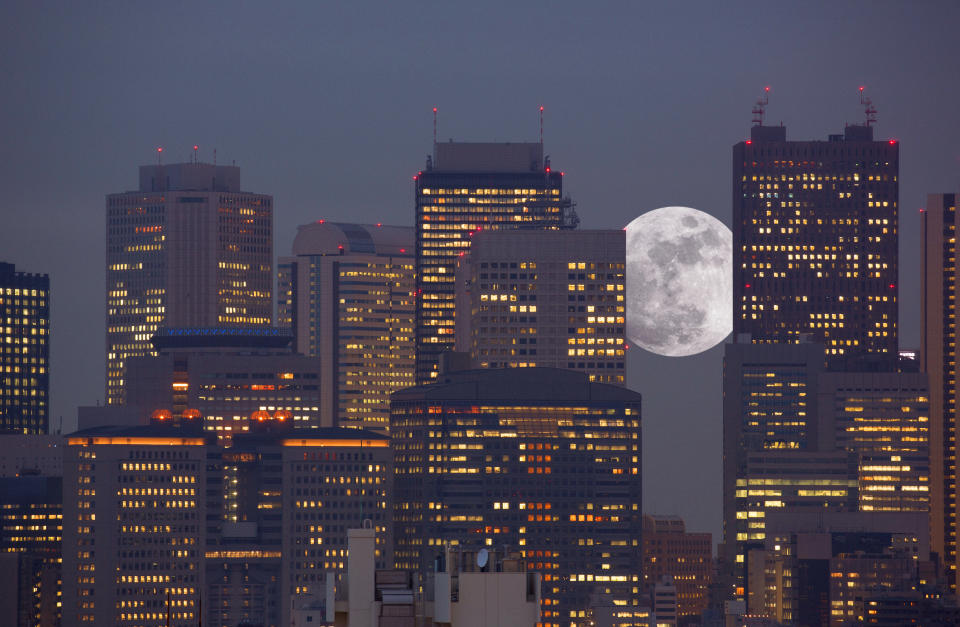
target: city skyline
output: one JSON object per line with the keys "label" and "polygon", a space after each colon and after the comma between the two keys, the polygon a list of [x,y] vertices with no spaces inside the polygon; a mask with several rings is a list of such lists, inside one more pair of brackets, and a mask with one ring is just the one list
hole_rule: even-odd
{"label": "city skyline", "polygon": [[[27,59],[45,78],[37,83],[13,71],[11,90],[19,95],[3,108],[12,140],[0,154],[9,168],[1,182],[11,192],[2,210],[14,223],[0,234],[4,260],[51,276],[52,354],[52,425],[73,423],[75,407],[101,399],[102,257],[102,206],[106,192],[127,187],[132,166],[150,163],[157,144],[165,146],[165,160],[184,160],[197,142],[206,161],[217,146],[222,164],[237,159],[245,172],[245,188],[276,197],[275,251],[287,251],[297,225],[321,218],[355,222],[413,224],[410,182],[430,148],[431,106],[440,107],[440,139],[535,139],[537,107],[545,104],[547,152],[566,170],[565,188],[579,204],[583,228],[619,228],[644,211],[670,204],[689,204],[729,222],[729,148],[748,134],[750,105],[767,82],[773,86],[767,119],[787,125],[790,140],[825,136],[863,118],[855,88],[864,83],[880,109],[879,138],[895,137],[902,144],[901,324],[903,348],[919,345],[918,268],[919,208],[928,192],[955,192],[957,130],[934,128],[929,120],[946,119],[955,88],[945,86],[957,72],[957,60],[934,54],[949,48],[938,24],[950,24],[958,9],[948,5],[917,12],[891,4],[872,8],[868,18],[853,4],[835,9],[833,21],[816,8],[795,9],[783,32],[782,14],[772,10],[752,12],[753,26],[737,26],[732,15],[721,19],[716,33],[697,46],[656,32],[678,33],[682,11],[649,8],[619,17],[637,25],[647,16],[656,29],[576,22],[583,13],[561,16],[521,9],[504,37],[536,24],[548,32],[570,26],[587,50],[582,59],[564,49],[556,52],[558,68],[542,69],[537,37],[492,55],[491,66],[509,69],[510,84],[536,77],[505,101],[474,93],[436,54],[454,42],[441,33],[426,63],[444,78],[433,88],[392,102],[384,98],[411,76],[401,67],[418,49],[385,64],[375,52],[364,52],[352,67],[344,52],[359,50],[367,39],[338,51],[335,43],[317,46],[330,56],[321,66],[332,71],[336,85],[350,87],[354,74],[374,76],[376,88],[337,93],[308,117],[297,96],[315,94],[268,80],[293,124],[260,117],[262,99],[230,116],[218,117],[216,106],[223,101],[192,72],[174,82],[181,94],[129,112],[94,94],[105,76],[132,78],[123,90],[145,88],[174,75],[162,56],[173,52],[207,70],[236,67],[211,44],[186,45],[214,15],[204,14],[171,41],[158,37],[168,16],[155,14],[146,40],[161,42],[145,59],[154,74],[145,82],[132,65],[109,56],[133,36],[105,14],[92,16],[95,26],[68,33],[69,16],[47,22],[36,42],[14,32],[3,45],[5,59]],[[683,470],[684,461],[701,458],[705,467],[720,468],[715,442],[720,430],[719,348],[702,356],[676,361],[631,351],[628,386],[645,394],[645,441],[660,443],[645,459],[653,467],[665,464],[676,478],[672,490],[647,490],[651,511],[681,514],[692,530],[710,530],[719,538],[719,480],[696,487],[697,475]],[[254,75],[267,80],[271,61],[295,61],[306,48],[306,33],[280,14],[266,25],[293,29],[288,44],[266,50],[264,60],[242,58]],[[845,44],[790,54],[780,40],[797,45],[804,27]],[[495,20],[476,9],[425,16],[429,26],[445,18],[469,17],[481,34],[495,32]],[[681,48],[664,70],[645,65],[633,72],[629,61],[657,48]],[[691,372],[708,382],[682,398],[661,383]],[[3,9],[6,24],[39,25],[43,15],[14,7]],[[476,34],[454,60],[485,68]],[[57,55],[75,43],[81,71],[74,75]],[[351,175],[359,170],[379,172],[381,180],[360,190]],[[621,74],[651,89],[608,88]],[[52,96],[63,88],[75,94],[72,107],[64,110]],[[346,10],[329,21],[360,25],[360,16]],[[692,18],[700,28],[718,16],[712,8]],[[375,18],[369,32],[399,16],[386,10]],[[711,45],[719,52],[729,43],[734,52],[705,62]],[[476,69],[467,75],[488,86],[496,79]],[[408,37],[421,31],[401,16],[401,33]],[[673,462],[667,452],[681,444],[688,454]],[[840,24],[857,18],[864,28],[850,33]],[[317,124],[316,132],[295,136],[308,119]],[[846,61],[821,71],[832,54]],[[38,54],[37,46],[56,42],[52,53]],[[110,123],[123,137],[104,133]],[[257,15],[235,16],[241,25]],[[62,146],[45,153],[37,145]],[[386,101],[394,111],[381,118]],[[602,25],[612,30],[604,42]]]}

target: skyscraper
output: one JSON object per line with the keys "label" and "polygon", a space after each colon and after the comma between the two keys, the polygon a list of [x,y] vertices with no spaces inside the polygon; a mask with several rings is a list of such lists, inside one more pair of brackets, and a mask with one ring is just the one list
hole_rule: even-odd
{"label": "skyscraper", "polygon": [[394,391],[414,384],[414,233],[411,227],[333,223],[320,220],[298,228],[291,256],[278,260],[278,326],[292,329],[296,351],[316,359],[320,373],[320,419],[322,424],[385,430],[389,423],[389,395]]}
{"label": "skyscraper", "polygon": [[444,373],[437,382],[394,392],[391,401],[391,438],[395,451],[395,567],[427,569],[450,542],[470,551],[492,546],[519,550],[529,570],[542,573],[543,623],[547,625],[587,624],[592,594],[612,595],[613,604],[632,611],[639,605],[641,558],[641,448],[640,395],[622,387],[591,382],[584,373],[550,368],[496,368]]}
{"label": "skyscraper", "polygon": [[34,434],[47,433],[49,418],[49,343],[50,339],[49,312],[49,275],[18,272],[13,264],[0,262],[0,319],[6,323],[0,326],[0,432]]}
{"label": "skyscraper", "polygon": [[923,215],[921,295],[922,319],[921,368],[929,376],[930,398],[931,537],[932,550],[940,555],[952,590],[958,591],[957,571],[960,561],[958,554],[957,519],[960,514],[960,494],[957,487],[957,448],[960,426],[957,417],[959,394],[956,362],[957,350],[958,313],[956,303],[958,278],[957,247],[958,214],[955,194],[930,194]]}
{"label": "skyscraper", "polygon": [[433,157],[428,157],[425,170],[414,177],[416,213],[416,379],[419,384],[437,376],[437,366],[440,353],[454,348],[455,320],[455,273],[457,258],[469,251],[472,234],[487,229],[516,228],[550,229],[571,228],[577,225],[571,202],[562,199],[562,173],[553,171],[544,156],[542,143],[435,143]]}
{"label": "skyscraper", "polygon": [[843,135],[830,135],[828,141],[787,141],[785,127],[754,125],[750,139],[733,146],[734,324],[734,333],[751,333],[754,342],[794,342],[803,333],[824,344],[828,362],[851,352],[897,353],[898,192],[899,146],[896,141],[874,141],[872,126],[847,126]]}
{"label": "skyscraper", "polygon": [[195,162],[166,165],[140,166],[139,190],[107,195],[106,392],[107,404],[124,403],[124,366],[128,357],[153,353],[150,340],[159,327],[262,327],[271,325],[273,271],[272,196],[240,191],[240,168]]}
{"label": "skyscraper", "polygon": [[491,230],[474,234],[469,254],[461,258],[456,274],[457,314],[455,323],[457,351],[470,353],[474,367],[490,368],[543,366],[577,370],[588,375],[591,381],[624,385],[625,378],[625,235],[623,230],[523,230]]}

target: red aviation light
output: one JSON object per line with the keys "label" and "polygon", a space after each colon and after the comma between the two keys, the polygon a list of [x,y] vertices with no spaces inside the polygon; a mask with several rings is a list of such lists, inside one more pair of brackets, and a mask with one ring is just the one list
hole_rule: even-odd
{"label": "red aviation light", "polygon": [[897,143],[895,139],[890,139],[888,143],[891,145],[895,145]]}
{"label": "red aviation light", "polygon": [[158,153],[160,153],[164,150],[163,149],[162,147],[158,147],[157,150]]}
{"label": "red aviation light", "polygon": [[865,90],[865,86],[860,86],[859,89],[860,92],[863,92]]}
{"label": "red aviation light", "polygon": [[406,249],[405,248],[401,248],[400,251],[402,253],[406,253]]}
{"label": "red aviation light", "polygon": [[382,223],[379,222],[377,223],[376,224],[377,227],[382,227]]}
{"label": "red aviation light", "polygon": [[752,287],[752,284],[748,283],[746,283],[745,286],[746,289],[748,289]]}
{"label": "red aviation light", "polygon": [[194,145],[193,148],[195,151],[198,150],[198,145]]}
{"label": "red aviation light", "polygon": [[889,286],[890,289],[895,289],[896,287],[895,283],[890,283]]}
{"label": "red aviation light", "polygon": [[547,166],[545,169],[546,172],[549,173],[551,172],[551,170],[550,166]]}
{"label": "red aviation light", "polygon": [[752,140],[747,140],[745,141],[746,145],[752,145]]}
{"label": "red aviation light", "polygon": [[325,223],[325,219],[320,219],[315,222],[318,224],[323,224]]}

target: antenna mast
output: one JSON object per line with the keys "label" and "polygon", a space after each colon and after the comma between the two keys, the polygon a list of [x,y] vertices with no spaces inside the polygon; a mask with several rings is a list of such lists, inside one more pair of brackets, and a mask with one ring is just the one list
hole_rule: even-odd
{"label": "antenna mast", "polygon": [[195,164],[198,163],[198,149],[199,149],[198,145],[194,145],[193,148],[193,160]]}
{"label": "antenna mast", "polygon": [[541,145],[543,145],[544,137],[544,106],[541,105],[539,108],[539,140]]}
{"label": "antenna mast", "polygon": [[864,94],[865,87],[863,85],[859,87],[861,105],[864,105],[865,113],[865,124],[868,128],[877,123],[877,110],[873,104],[871,99]]}
{"label": "antenna mast", "polygon": [[436,144],[438,136],[438,108],[433,106],[433,143]]}
{"label": "antenna mast", "polygon": [[756,102],[752,110],[753,117],[752,122],[754,126],[762,126],[765,109],[769,102],[769,98],[770,86],[765,86],[763,95]]}
{"label": "antenna mast", "polygon": [[163,148],[158,146],[157,150],[158,162],[158,166],[162,166],[162,154]]}

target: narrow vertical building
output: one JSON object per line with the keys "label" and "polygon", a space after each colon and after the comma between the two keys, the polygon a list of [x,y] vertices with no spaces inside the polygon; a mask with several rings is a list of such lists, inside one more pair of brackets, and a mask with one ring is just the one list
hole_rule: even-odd
{"label": "narrow vertical building", "polygon": [[426,168],[414,177],[416,216],[416,381],[421,384],[436,377],[440,353],[455,348],[455,276],[457,259],[470,250],[472,235],[483,230],[516,228],[535,229],[557,229],[577,226],[571,202],[562,198],[562,173],[551,170],[549,159],[544,157],[542,143],[453,143],[434,144],[434,155],[427,160]]}
{"label": "narrow vertical building", "polygon": [[956,239],[958,227],[956,194],[930,194],[923,215],[921,294],[922,322],[921,351],[921,368],[929,377],[930,395],[931,527],[931,548],[940,556],[952,591],[957,592],[957,571],[960,561],[957,544],[957,518],[960,513],[960,495],[957,488],[957,446],[960,424],[957,419],[959,387],[957,381],[957,308],[956,304],[958,272]]}
{"label": "narrow vertical building", "polygon": [[291,329],[294,336],[295,350],[316,360],[320,374],[320,423],[326,425],[386,430],[389,423],[389,396],[394,391],[414,384],[414,233],[411,227],[338,223],[319,221],[299,227],[290,257],[281,258],[278,263],[278,326]]}
{"label": "narrow vertical building", "polygon": [[125,403],[124,368],[128,358],[152,353],[151,339],[159,327],[268,327],[272,322],[273,248],[272,196],[241,191],[239,167],[194,162],[140,167],[138,190],[106,196],[106,278],[106,400],[109,405]]}
{"label": "narrow vertical building", "polygon": [[816,385],[823,368],[823,345],[809,342],[794,344],[752,344],[748,336],[740,335],[736,342],[725,345],[723,380],[723,516],[724,542],[721,555],[728,570],[741,573],[746,559],[742,542],[738,537],[747,521],[738,517],[738,482],[746,476],[748,455],[754,453],[815,450],[818,434]]}
{"label": "narrow vertical building", "polygon": [[824,344],[828,362],[852,352],[897,353],[898,199],[899,144],[895,141],[874,141],[871,120],[866,126],[848,125],[843,135],[830,135],[827,141],[787,141],[785,127],[755,125],[751,130],[751,138],[733,146],[734,328],[734,334],[751,333],[754,342],[794,342],[805,333]]}
{"label": "narrow vertical building", "polygon": [[0,326],[0,433],[42,434],[49,431],[49,344],[50,340],[49,311],[49,275],[18,272],[13,264],[0,262],[0,319],[6,323]]}
{"label": "narrow vertical building", "polygon": [[589,230],[491,230],[474,234],[469,254],[461,258],[457,272],[456,349],[470,354],[473,366],[483,368],[550,367],[576,370],[587,374],[591,381],[625,385],[625,235],[623,230]]}

